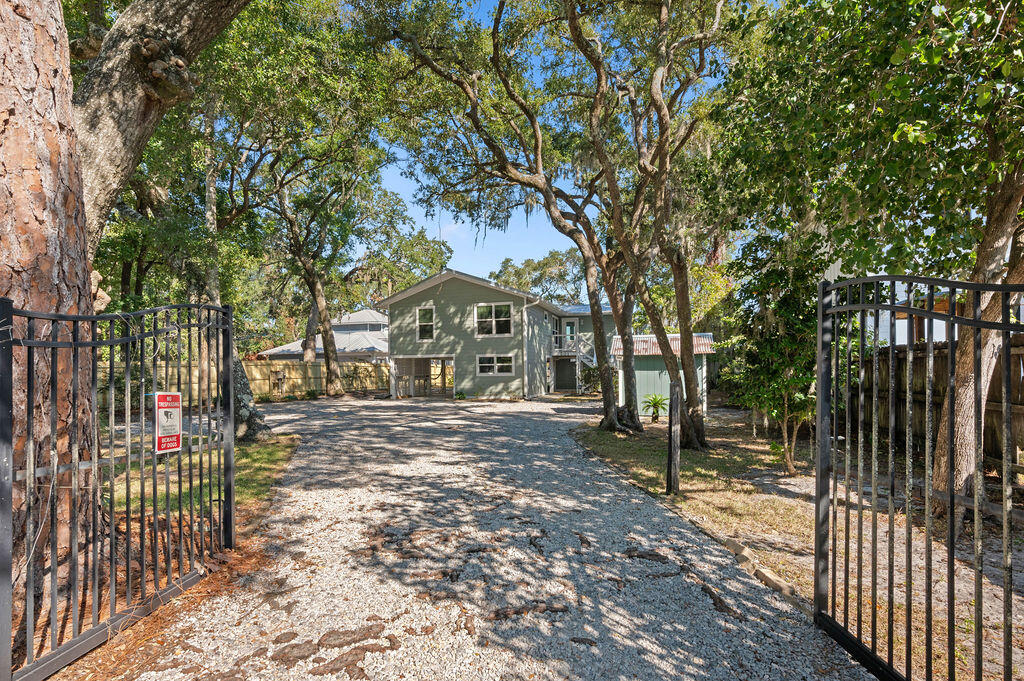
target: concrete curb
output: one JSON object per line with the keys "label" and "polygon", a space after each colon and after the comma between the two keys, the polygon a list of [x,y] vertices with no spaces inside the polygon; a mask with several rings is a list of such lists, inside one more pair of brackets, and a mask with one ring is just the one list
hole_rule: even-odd
{"label": "concrete curb", "polygon": [[690,523],[707,536],[723,546],[733,554],[740,568],[780,595],[789,603],[813,621],[813,610],[810,604],[798,593],[794,587],[769,569],[759,565],[755,553],[748,547],[733,539],[722,535],[699,520],[693,517],[669,502],[665,495],[654,493],[634,481],[625,467],[606,461],[580,442],[573,435],[573,440],[586,455],[600,462],[616,475],[626,482],[655,500],[665,508]]}

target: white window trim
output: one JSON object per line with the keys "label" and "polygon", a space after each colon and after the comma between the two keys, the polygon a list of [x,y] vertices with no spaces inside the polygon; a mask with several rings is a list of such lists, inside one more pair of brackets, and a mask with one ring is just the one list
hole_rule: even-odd
{"label": "white window trim", "polygon": [[[515,314],[513,301],[500,301],[498,302],[479,302],[474,304],[473,323],[475,338],[497,338],[510,337],[514,336],[514,316]],[[509,319],[510,325],[510,332],[506,334],[480,334],[478,323],[478,308],[484,305],[492,306],[492,315],[494,306],[507,305],[510,307],[510,315]],[[494,318],[492,317],[492,329]]]}
{"label": "white window trim", "polygon": [[[499,355],[495,354],[480,354],[476,356],[476,375],[486,377],[512,377],[516,375],[516,364],[514,354]],[[497,373],[497,357],[509,357],[511,361],[511,373]],[[495,369],[495,373],[482,373],[480,370],[480,358],[493,358],[495,361],[494,365]]]}
{"label": "white window trim", "polygon": [[[415,333],[417,342],[422,343],[432,342],[436,337],[436,328],[437,324],[435,306],[433,305],[427,305],[425,306],[418,306],[415,310],[414,322],[416,331]],[[432,312],[431,319],[432,317],[431,328],[432,330],[431,337],[427,339],[423,339],[419,337],[419,329],[420,325],[419,318],[419,311],[425,309],[430,309]]]}

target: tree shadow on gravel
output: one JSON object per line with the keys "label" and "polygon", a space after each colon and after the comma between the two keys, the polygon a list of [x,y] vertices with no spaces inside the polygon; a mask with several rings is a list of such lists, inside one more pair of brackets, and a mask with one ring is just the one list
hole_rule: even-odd
{"label": "tree shadow on gravel", "polygon": [[[329,543],[331,523],[362,521],[364,541],[356,546],[338,546],[338,560],[409,588],[415,598],[452,608],[452,623],[479,645],[506,647],[517,659],[537,659],[557,677],[588,679],[866,678],[832,642],[813,628],[807,619],[742,570],[727,551],[583,451],[566,433],[574,425],[597,414],[592,405],[500,405],[474,402],[362,401],[346,399],[275,405],[266,411],[273,427],[302,434],[302,442],[281,485],[287,494],[311,489],[337,492],[372,486],[383,500],[359,518],[338,519],[302,515],[283,522],[317,532]],[[267,549],[293,555],[302,542],[282,536]]]}

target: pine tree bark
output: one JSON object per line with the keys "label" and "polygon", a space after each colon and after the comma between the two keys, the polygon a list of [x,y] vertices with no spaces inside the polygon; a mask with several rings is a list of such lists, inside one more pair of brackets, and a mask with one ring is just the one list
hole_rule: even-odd
{"label": "pine tree bark", "polygon": [[[0,2],[0,98],[4,103],[0,118],[0,230],[0,296],[11,298],[16,309],[67,314],[93,314],[93,304],[80,157],[74,122],[68,41],[60,1],[41,0],[29,3]],[[14,351],[14,466],[24,469],[28,454],[25,415],[31,406],[39,414],[50,413],[49,390],[37,388],[32,405],[27,404],[26,384],[28,372],[33,372],[37,386],[50,386],[51,371],[56,372],[57,414],[56,438],[51,439],[48,418],[35,419],[33,458],[39,466],[49,466],[51,448],[56,450],[59,465],[71,462],[71,399],[73,379],[70,351],[58,351],[56,364],[51,366],[48,351],[37,349],[34,366],[27,366],[26,352],[19,348]],[[26,487],[15,484],[12,503],[14,536],[13,574],[15,626],[38,613],[24,613],[26,566]],[[58,515],[57,538],[50,538],[48,526],[37,513],[46,505],[50,479],[40,479],[40,485],[27,487],[39,502],[35,506],[37,542],[54,541],[66,551],[70,546],[71,476],[66,472],[55,479]],[[93,456],[90,390],[79,390],[77,442],[81,459],[87,461]],[[83,361],[76,380],[81,387],[91,384],[91,362]],[[69,597],[67,565],[59,567],[60,599]],[[35,338],[49,337],[51,322],[36,323]],[[15,660],[24,659],[25,644],[23,632],[15,643]],[[58,323],[56,327],[60,341],[69,340],[70,325]],[[79,475],[79,488],[87,490],[91,482],[87,470]],[[37,609],[43,602],[43,580],[36,581]],[[20,336],[27,331],[23,320],[16,320],[14,332]],[[41,575],[44,558],[38,552],[32,561]],[[90,496],[82,492],[81,513]],[[82,339],[89,340],[87,324]]]}

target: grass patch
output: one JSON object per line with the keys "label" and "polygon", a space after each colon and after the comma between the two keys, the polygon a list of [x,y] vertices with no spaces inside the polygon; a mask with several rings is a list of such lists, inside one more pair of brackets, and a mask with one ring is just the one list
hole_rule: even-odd
{"label": "grass patch", "polygon": [[592,422],[572,431],[576,440],[598,457],[628,474],[638,485],[680,509],[683,513],[719,533],[736,539],[754,548],[762,562],[795,582],[805,582],[804,569],[791,560],[794,549],[810,549],[813,539],[813,505],[798,494],[770,493],[764,485],[790,484],[811,473],[806,448],[798,452],[798,476],[787,477],[781,453],[773,452],[767,441],[750,437],[749,427],[741,421],[708,419],[708,439],[713,448],[709,453],[683,449],[680,454],[680,493],[672,498],[664,495],[668,444],[667,423],[645,424],[645,432],[637,434],[613,433],[601,430]]}
{"label": "grass patch", "polygon": [[[289,461],[299,442],[298,435],[277,435],[264,442],[238,442],[235,447],[235,493],[236,507],[243,509],[269,500],[270,490]],[[208,503],[209,466],[213,465],[213,482],[217,485],[217,452],[199,451],[200,442],[196,438],[191,456],[191,488],[189,484],[189,454],[183,450],[181,454],[181,506],[186,509],[190,506],[189,494],[191,489],[191,503],[197,508],[200,503],[200,462],[203,469],[202,484],[203,504]],[[156,466],[157,510],[176,512],[179,506],[178,491],[178,456],[175,452]],[[131,483],[130,493],[132,507],[136,513],[141,501],[140,482],[141,472],[140,465],[136,461],[129,469],[121,465],[115,479],[115,508],[124,510],[129,494],[129,478]],[[153,471],[152,462],[148,459],[145,474],[146,500],[147,510],[152,508]],[[167,485],[172,490],[168,498]],[[216,504],[216,488],[213,500]]]}
{"label": "grass patch", "polygon": [[268,441],[251,443],[240,443],[236,445],[236,505],[247,505],[268,499],[272,487],[284,469],[299,443],[300,438],[296,435],[277,435]]}

